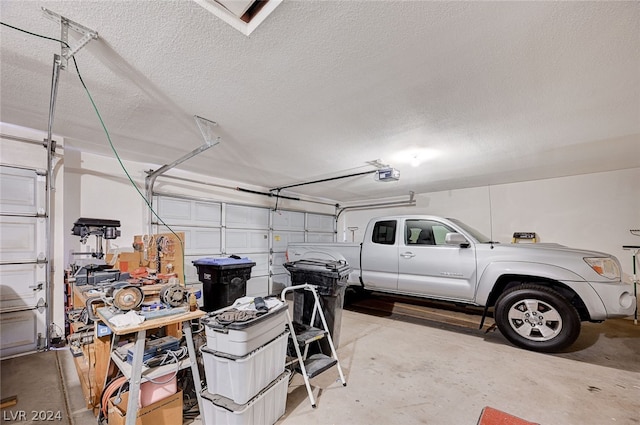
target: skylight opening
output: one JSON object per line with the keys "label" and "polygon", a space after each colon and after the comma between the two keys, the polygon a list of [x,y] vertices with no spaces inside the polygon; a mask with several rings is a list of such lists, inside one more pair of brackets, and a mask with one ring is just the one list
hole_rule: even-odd
{"label": "skylight opening", "polygon": [[283,0],[195,0],[193,1],[244,34],[248,36],[281,4]]}

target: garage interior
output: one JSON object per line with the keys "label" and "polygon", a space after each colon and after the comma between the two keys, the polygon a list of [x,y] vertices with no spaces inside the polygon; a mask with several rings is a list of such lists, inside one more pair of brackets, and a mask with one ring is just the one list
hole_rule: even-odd
{"label": "garage interior", "polygon": [[[4,424],[52,421],[70,424],[134,424],[135,415],[117,414],[122,396],[145,384],[127,376],[107,392],[121,368],[112,357],[119,340],[131,340],[133,370],[152,328],[123,333],[109,324],[100,301],[121,303],[150,294],[137,284],[110,288],[113,300],[102,294],[93,307],[88,289],[111,269],[141,280],[154,271],[179,287],[159,294],[164,301],[177,292],[184,316],[147,311],[147,323],[161,323],[157,337],[179,336],[186,365],[170,379],[180,383],[171,395],[136,410],[155,423],[367,424],[371,423],[514,424],[640,423],[640,326],[633,314],[596,323],[582,321],[580,335],[569,347],[552,354],[514,346],[495,325],[493,306],[485,312],[482,307],[348,287],[335,335],[338,363],[311,380],[312,402],[300,372],[267,379],[285,394],[273,408],[245,419],[237,401],[214,422],[202,416],[212,385],[205,362],[210,297],[203,257],[252,263],[241,293],[257,306],[256,299],[276,300],[294,284],[286,248],[299,244],[344,243],[365,248],[369,221],[377,217],[428,216],[456,218],[488,236],[498,247],[553,244],[610,254],[619,260],[621,279],[630,289],[637,278],[640,212],[640,2],[500,2],[224,0],[136,1],[4,1],[0,2],[0,232],[0,337],[2,415]],[[299,303],[291,292],[282,302],[290,313]]]}

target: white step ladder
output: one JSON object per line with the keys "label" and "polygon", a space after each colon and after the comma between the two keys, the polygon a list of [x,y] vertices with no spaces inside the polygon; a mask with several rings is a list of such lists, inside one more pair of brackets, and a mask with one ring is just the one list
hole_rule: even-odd
{"label": "white step ladder", "polygon": [[[287,309],[287,324],[290,332],[290,336],[297,355],[297,360],[294,359],[290,364],[298,362],[298,371],[302,374],[312,407],[316,408],[315,398],[314,398],[309,380],[336,365],[343,386],[347,385],[343,372],[338,359],[333,341],[329,331],[325,317],[321,307],[320,300],[315,286],[308,284],[286,287],[281,294],[281,298],[283,302],[287,302],[285,298],[287,293],[294,290],[303,290],[310,291],[314,297],[314,305],[310,323],[306,324],[295,323],[292,321],[290,312]],[[331,350],[331,356],[320,353],[308,356],[309,344],[324,338],[326,338]],[[324,328],[320,329],[312,326],[316,321],[317,314],[320,318]],[[301,351],[301,346],[305,348]]]}

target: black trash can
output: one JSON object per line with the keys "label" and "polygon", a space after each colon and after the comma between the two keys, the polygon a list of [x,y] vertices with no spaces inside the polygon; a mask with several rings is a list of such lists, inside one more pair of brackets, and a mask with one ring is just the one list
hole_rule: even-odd
{"label": "black trash can", "polygon": [[238,298],[246,296],[246,282],[251,278],[251,268],[257,264],[246,257],[242,258],[233,256],[220,258],[208,257],[195,260],[192,263],[197,267],[199,279],[203,284],[203,305],[202,310],[209,312],[231,305]]}
{"label": "black trash can", "polygon": [[[292,285],[310,284],[316,286],[328,328],[336,349],[339,345],[341,323],[345,292],[348,276],[351,270],[350,266],[344,261],[308,259],[285,263],[284,267],[290,272]],[[294,295],[294,304],[293,321],[305,324],[310,323],[314,305],[314,297],[310,291],[302,290],[295,290]],[[327,355],[331,355],[330,347],[324,338],[321,342],[322,352]],[[322,328],[321,318],[317,315],[316,320],[313,327]]]}

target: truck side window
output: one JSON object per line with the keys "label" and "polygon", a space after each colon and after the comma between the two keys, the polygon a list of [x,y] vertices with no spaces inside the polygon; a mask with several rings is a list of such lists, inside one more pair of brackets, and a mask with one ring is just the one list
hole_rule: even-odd
{"label": "truck side window", "polygon": [[373,230],[372,238],[372,242],[375,243],[389,245],[393,245],[395,242],[395,237],[397,224],[395,220],[389,220],[387,221],[380,221],[375,223]]}
{"label": "truck side window", "polygon": [[424,220],[406,220],[406,239],[405,243],[408,245],[443,245],[445,240],[446,233],[454,231],[443,224],[434,221]]}

